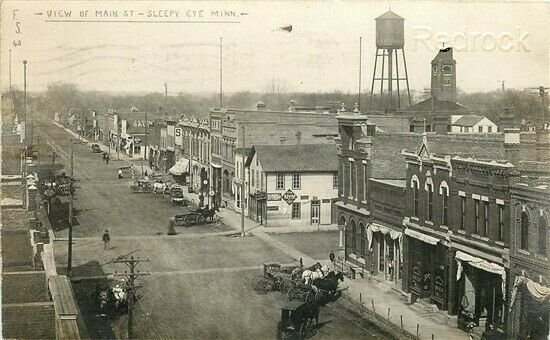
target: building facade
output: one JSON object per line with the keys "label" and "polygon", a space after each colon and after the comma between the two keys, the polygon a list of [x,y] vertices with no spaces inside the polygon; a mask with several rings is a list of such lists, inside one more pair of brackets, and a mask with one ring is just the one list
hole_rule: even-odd
{"label": "building facade", "polygon": [[550,235],[548,231],[548,223],[550,219],[550,190],[548,179],[531,179],[522,177],[511,189],[511,199],[512,203],[510,237],[510,280],[511,286],[510,301],[510,315],[508,321],[508,334],[510,338],[519,339],[546,339],[550,337],[550,306],[549,302],[550,292],[550,252],[549,248],[550,240]]}
{"label": "building facade", "polygon": [[[332,201],[337,198],[338,188],[338,173],[337,150],[335,145],[317,145],[301,144],[297,145],[254,145],[248,154],[245,164],[245,196],[248,203],[248,216],[252,219],[267,225],[323,225],[332,223]],[[241,168],[238,162],[236,167]]]}

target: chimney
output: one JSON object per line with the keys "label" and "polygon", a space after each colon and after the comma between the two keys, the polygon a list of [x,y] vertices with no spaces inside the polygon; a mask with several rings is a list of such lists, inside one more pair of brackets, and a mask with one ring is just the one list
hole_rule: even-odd
{"label": "chimney", "polygon": [[516,128],[508,128],[504,130],[504,144],[505,156],[509,162],[518,167],[520,159],[520,129]]}
{"label": "chimney", "polygon": [[295,136],[296,136],[298,146],[299,145],[301,144],[301,139],[302,135],[301,131],[297,131]]}

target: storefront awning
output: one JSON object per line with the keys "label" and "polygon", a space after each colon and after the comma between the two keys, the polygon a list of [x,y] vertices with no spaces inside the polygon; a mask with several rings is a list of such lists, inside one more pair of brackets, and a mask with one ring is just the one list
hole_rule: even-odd
{"label": "storefront awning", "polygon": [[427,235],[421,233],[408,228],[406,229],[405,230],[405,234],[409,236],[429,244],[432,245],[436,245],[440,240],[434,237]]}
{"label": "storefront awning", "polygon": [[170,173],[177,176],[181,175],[184,173],[189,172],[189,160],[184,158],[182,158],[171,168],[169,170]]}
{"label": "storefront awning", "polygon": [[506,275],[504,267],[494,263],[485,260],[478,257],[472,256],[466,253],[461,251],[457,251],[455,256],[458,265],[457,270],[457,274],[456,281],[460,280],[463,270],[462,262],[466,262],[470,265],[476,268],[495,274],[500,275],[502,280],[502,292],[505,297],[505,289]]}
{"label": "storefront awning", "polygon": [[514,286],[512,290],[512,295],[510,305],[510,310],[511,310],[515,301],[518,289],[521,285],[525,285],[526,289],[532,297],[532,298],[541,303],[548,304],[550,303],[550,288],[542,285],[524,276],[517,276],[515,280]]}
{"label": "storefront awning", "polygon": [[373,232],[380,232],[385,235],[389,234],[391,239],[394,240],[399,239],[400,255],[400,261],[403,262],[403,253],[402,249],[403,247],[402,236],[402,232],[397,231],[390,228],[377,223],[372,223],[368,225],[367,231],[368,249],[372,249]]}

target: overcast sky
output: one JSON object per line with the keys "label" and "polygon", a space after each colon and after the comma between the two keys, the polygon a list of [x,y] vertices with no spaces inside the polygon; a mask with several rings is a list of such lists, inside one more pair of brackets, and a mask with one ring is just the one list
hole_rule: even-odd
{"label": "overcast sky", "polygon": [[[441,45],[435,36],[443,34],[449,37],[445,46],[454,46],[458,73],[457,86],[467,91],[493,90],[499,87],[498,80],[505,80],[507,87],[520,88],[549,84],[549,38],[550,6],[548,2],[417,1],[227,2],[66,1],[58,2],[8,1],[2,1],[1,42],[2,89],[8,88],[8,49],[12,48],[12,82],[22,88],[22,59],[28,60],[28,90],[42,91],[48,83],[59,81],[76,83],[82,90],[162,92],[166,80],[169,92],[217,92],[219,88],[219,38],[223,36],[223,92],[264,90],[269,83],[275,82],[289,91],[329,91],[336,90],[356,92],[358,87],[359,37],[363,36],[362,81],[364,90],[370,89],[375,51],[375,18],[390,9],[405,18],[405,50],[411,88],[419,90],[429,85],[429,64]],[[48,10],[72,11],[70,18],[48,16]],[[216,17],[211,13],[217,10],[235,11],[236,17]],[[165,12],[169,17],[147,17],[149,11],[170,10],[180,12]],[[118,11],[118,18],[100,17],[96,11]],[[171,21],[175,23],[127,22],[96,22],[100,20],[111,21]],[[292,33],[276,29],[292,24]],[[134,10],[134,17],[123,17],[125,11]],[[67,19],[86,22],[52,22]],[[187,16],[197,15],[203,10],[201,18]],[[19,39],[22,45],[13,46]],[[209,22],[193,23],[198,20]]]}

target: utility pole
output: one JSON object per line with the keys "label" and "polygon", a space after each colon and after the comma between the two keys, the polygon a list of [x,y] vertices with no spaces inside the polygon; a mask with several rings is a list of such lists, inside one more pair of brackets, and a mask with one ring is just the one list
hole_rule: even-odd
{"label": "utility pole", "polygon": [[164,96],[166,99],[167,95],[167,91],[168,93],[167,89],[168,85],[167,82],[164,82],[164,86],[165,90]]}
{"label": "utility pole", "polygon": [[27,145],[27,65],[27,61],[25,60],[23,61],[24,71],[24,121],[23,138],[25,149],[25,163],[26,165]]}
{"label": "utility pole", "polygon": [[120,160],[120,149],[121,145],[120,126],[120,116],[117,112],[117,147],[116,146],[117,152],[117,160]]}
{"label": "utility pole", "polygon": [[224,38],[220,37],[220,91],[219,96],[220,106],[220,110],[223,106],[223,86],[222,88],[223,80],[223,58],[222,60],[223,54],[223,39]]}
{"label": "utility pole", "polygon": [[145,143],[144,156],[143,158],[148,162],[148,123],[148,110],[146,110],[145,113]]}
{"label": "utility pole", "polygon": [[362,64],[362,37],[359,37],[359,71],[358,90],[358,108],[360,112],[361,110],[361,92]]}
{"label": "utility pole", "polygon": [[72,267],[72,248],[73,226],[73,182],[74,174],[73,151],[73,141],[71,138],[70,143],[70,174],[71,178],[70,189],[69,212],[69,224],[68,247],[68,255],[67,276],[71,277]]}
{"label": "utility pole", "polygon": [[245,155],[244,151],[245,145],[245,125],[243,122],[242,127],[242,169],[241,174],[242,172],[241,191],[241,237],[244,238],[245,236],[245,221],[244,217],[245,207],[245,196],[244,198],[245,192]]}
{"label": "utility pole", "polygon": [[143,259],[138,258],[140,257],[135,258],[131,254],[130,259],[116,260],[112,262],[117,263],[123,263],[127,265],[129,269],[129,272],[119,273],[115,272],[114,276],[122,276],[127,279],[127,283],[126,287],[128,295],[128,331],[128,339],[134,338],[132,330],[133,324],[133,307],[136,297],[135,292],[136,288],[142,287],[135,285],[135,280],[141,276],[146,275],[150,275],[150,272],[145,273],[141,273],[135,269],[140,262],[150,262],[149,258]]}

